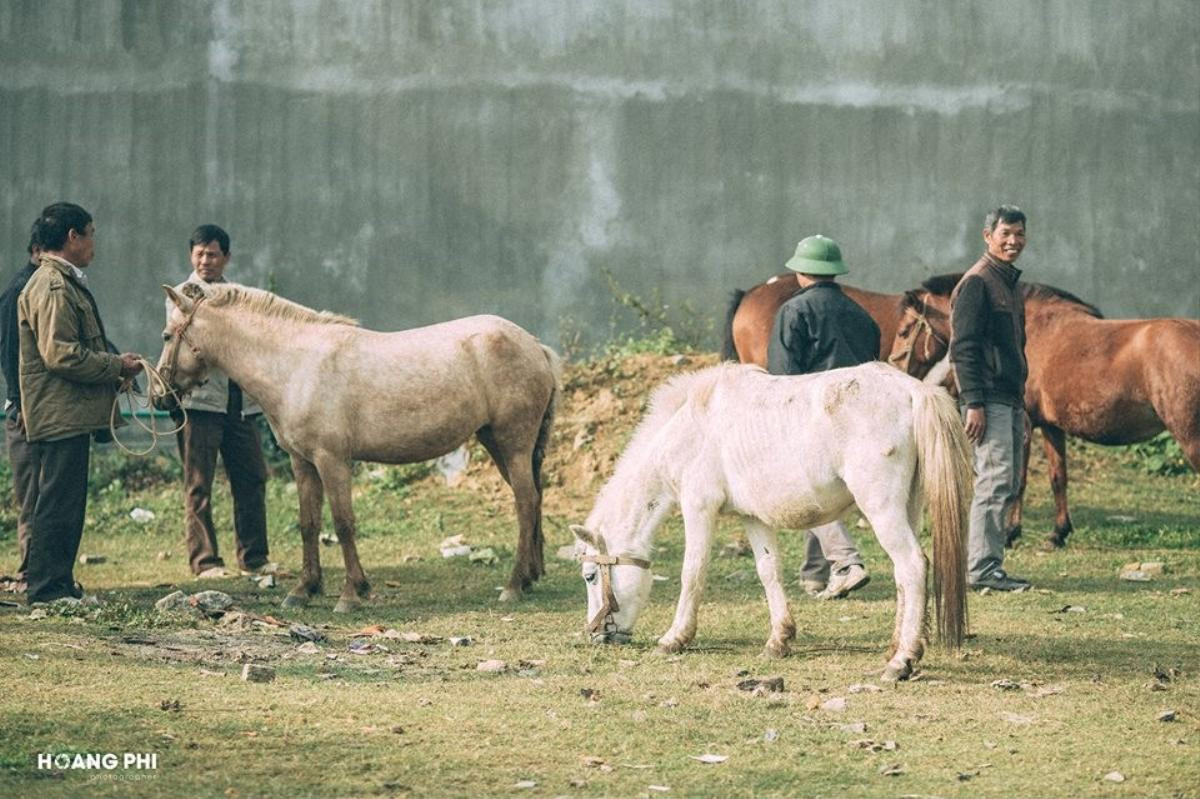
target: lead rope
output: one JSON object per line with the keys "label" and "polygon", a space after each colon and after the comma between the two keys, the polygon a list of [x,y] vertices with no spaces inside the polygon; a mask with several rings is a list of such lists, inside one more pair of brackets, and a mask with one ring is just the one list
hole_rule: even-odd
{"label": "lead rope", "polygon": [[[138,406],[133,389],[134,378],[130,377],[123,380],[114,399],[110,414],[110,431],[114,443],[124,452],[131,455],[140,456],[148,454],[155,449],[159,437],[172,435],[183,429],[187,422],[187,413],[178,394],[167,382],[151,362],[139,356],[138,361],[143,367],[148,378],[148,397],[154,397],[156,387],[160,389],[163,396],[169,394],[175,398],[176,403],[183,415],[183,419],[178,426],[166,431],[158,431],[157,417],[151,415],[149,425],[136,415],[135,410]],[[131,449],[120,441],[117,435],[117,423],[122,395],[126,397],[129,415],[139,427],[151,435],[151,443],[147,449],[138,451]],[[149,410],[153,406],[148,399],[145,407]]]}

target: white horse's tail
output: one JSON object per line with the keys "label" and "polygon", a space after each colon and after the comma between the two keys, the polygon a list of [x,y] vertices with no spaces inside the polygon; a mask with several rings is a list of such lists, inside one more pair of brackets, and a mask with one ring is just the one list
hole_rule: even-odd
{"label": "white horse's tail", "polygon": [[967,623],[966,534],[970,493],[973,482],[971,450],[954,402],[943,389],[923,385],[913,391],[914,430],[918,448],[919,472],[931,519],[933,559],[933,590],[938,634],[943,642],[954,648],[961,646]]}

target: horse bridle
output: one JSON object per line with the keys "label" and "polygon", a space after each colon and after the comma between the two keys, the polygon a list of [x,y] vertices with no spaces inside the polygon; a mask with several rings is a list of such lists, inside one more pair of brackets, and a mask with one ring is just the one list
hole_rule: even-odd
{"label": "horse bridle", "polygon": [[889,355],[888,362],[908,374],[913,352],[915,348],[917,339],[923,327],[927,334],[924,344],[922,357],[928,362],[930,355],[930,339],[936,340],[939,344],[948,346],[950,342],[937,332],[927,318],[923,301],[921,311],[909,305],[905,310],[906,314],[915,317],[916,324],[906,340],[906,346],[902,352]]}
{"label": "horse bridle", "polygon": [[589,621],[586,632],[593,634],[609,634],[619,632],[613,614],[621,610],[612,589],[611,574],[611,567],[618,565],[629,565],[649,570],[651,564],[648,560],[625,554],[614,556],[609,555],[604,551],[606,547],[602,538],[597,535],[597,553],[593,555],[585,555],[580,559],[584,563],[592,563],[597,565],[601,583],[602,605]]}
{"label": "horse bridle", "polygon": [[195,358],[203,365],[207,364],[199,351],[185,336],[186,331],[191,325],[197,311],[201,304],[206,298],[202,296],[195,299],[193,306],[183,323],[175,333],[167,362],[162,372],[165,373],[165,381],[171,389],[177,363],[180,344],[185,342]]}

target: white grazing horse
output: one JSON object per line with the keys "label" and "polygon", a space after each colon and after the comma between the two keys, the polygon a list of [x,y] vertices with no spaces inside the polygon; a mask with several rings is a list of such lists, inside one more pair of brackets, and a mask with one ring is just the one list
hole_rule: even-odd
{"label": "white grazing horse", "polygon": [[776,528],[808,528],[834,520],[857,503],[895,567],[898,611],[884,680],[906,679],[923,653],[926,604],[926,561],[917,538],[923,506],[928,502],[932,522],[933,584],[940,635],[951,646],[960,645],[966,621],[965,520],[972,477],[969,447],[956,408],[944,390],[926,385],[880,362],[804,376],[771,376],[757,366],[724,364],[671,379],[654,393],[650,407],[583,527],[575,525],[588,595],[588,629],[594,641],[627,641],[652,587],[649,563],[654,534],[677,506],[684,518],[685,546],[680,595],[673,624],[658,642],[661,650],[675,653],[694,640],[698,607],[718,512],[742,517],[768,601],[771,623],[766,655],[785,656],[796,630],[780,580]]}
{"label": "white grazing horse", "polygon": [[[188,285],[181,294],[166,285],[168,315],[159,370],[171,390],[182,395],[205,379],[209,365],[223,370],[260,403],[281,446],[290,454],[299,495],[303,566],[300,582],[285,598],[284,606],[301,606],[323,589],[318,538],[326,495],[346,566],[346,583],[334,611],[352,611],[370,591],[358,557],[351,497],[351,459],[388,463],[407,463],[432,459],[455,449],[473,434],[484,445],[514,492],[519,528],[516,561],[501,600],[514,599],[544,572],[540,471],[552,425],[559,378],[559,358],[518,325],[496,316],[476,316],[402,332],[376,332],[361,328],[352,319],[306,308],[265,291],[235,284]],[[156,385],[155,405],[170,404]]]}

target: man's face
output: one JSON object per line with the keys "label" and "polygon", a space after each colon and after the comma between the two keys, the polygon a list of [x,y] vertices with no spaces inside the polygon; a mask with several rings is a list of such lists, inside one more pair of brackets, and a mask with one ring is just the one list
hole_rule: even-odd
{"label": "man's face", "polygon": [[228,253],[223,252],[218,242],[214,240],[204,244],[197,244],[193,246],[190,255],[191,264],[200,278],[206,282],[212,282],[220,280],[230,257]]}
{"label": "man's face", "polygon": [[984,230],[984,237],[988,253],[998,260],[1010,264],[1015,262],[1025,246],[1026,240],[1024,222],[1010,224],[1000,221],[992,231]]}
{"label": "man's face", "polygon": [[65,258],[74,265],[81,268],[87,267],[94,258],[94,237],[95,227],[93,223],[88,223],[83,234],[73,230],[68,231],[68,237],[63,249]]}

